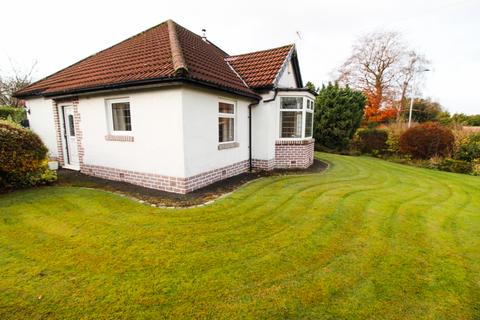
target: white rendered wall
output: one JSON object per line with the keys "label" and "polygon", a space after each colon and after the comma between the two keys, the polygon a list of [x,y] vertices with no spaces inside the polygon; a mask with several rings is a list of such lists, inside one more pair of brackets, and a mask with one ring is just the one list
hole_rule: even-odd
{"label": "white rendered wall", "polygon": [[38,134],[48,149],[50,157],[58,157],[57,143],[53,111],[52,99],[36,98],[34,99],[28,99],[26,102],[26,107],[30,110],[30,114],[27,114],[30,123],[30,127],[34,132]]}
{"label": "white rendered wall", "polygon": [[[95,165],[113,168],[178,177],[184,177],[182,110],[182,97],[180,88],[169,88],[140,92],[124,93],[115,95],[80,98],[78,107],[81,117],[80,127],[83,133],[84,163],[88,165]],[[104,137],[109,134],[106,107],[106,100],[115,98],[128,98],[130,102],[131,123],[132,129],[131,134],[134,138],[134,142],[108,141]]]}
{"label": "white rendered wall", "polygon": [[[215,91],[209,91],[193,87],[183,87],[183,107],[185,162],[185,169],[186,177],[188,177],[215,169],[224,167],[241,161],[248,160],[249,155],[248,146],[248,106],[251,102],[244,98],[234,97]],[[239,146],[233,148],[218,150],[218,104],[220,100],[226,100],[235,103],[236,107],[235,134]]]}
{"label": "white rendered wall", "polygon": [[277,86],[281,88],[296,88],[297,86],[295,78],[294,71],[292,64],[291,59],[290,59],[287,66],[279,76]]}
{"label": "white rendered wall", "polygon": [[264,102],[264,100],[268,100],[274,96],[271,94],[269,95],[263,95],[263,100],[256,106],[252,110],[252,158],[262,160],[272,160],[275,156],[275,149],[276,131],[278,118],[277,109],[277,99],[270,102]]}

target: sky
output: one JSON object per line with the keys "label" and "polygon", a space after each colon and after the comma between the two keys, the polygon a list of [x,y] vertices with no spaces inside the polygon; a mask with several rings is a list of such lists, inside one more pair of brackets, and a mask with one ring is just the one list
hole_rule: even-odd
{"label": "sky", "polygon": [[183,0],[171,1],[98,1],[85,0],[79,1],[32,1],[13,0],[2,3],[2,28],[0,46],[0,74],[8,74],[14,68],[27,71],[35,62],[34,79],[39,79],[170,18],[198,35],[205,27],[208,39],[230,54],[236,54],[271,48],[291,43],[296,43],[302,75],[304,82],[311,81],[318,86],[333,79],[333,72],[348,58],[355,40],[362,35],[374,31],[399,31],[412,49],[423,54],[432,62],[431,71],[427,72],[421,90],[422,96],[439,102],[450,112],[462,112],[468,114],[480,114],[480,99],[478,93],[478,78],[480,74],[480,0],[362,0],[312,1],[304,0],[286,1],[274,0],[210,1],[206,0],[190,1]]}

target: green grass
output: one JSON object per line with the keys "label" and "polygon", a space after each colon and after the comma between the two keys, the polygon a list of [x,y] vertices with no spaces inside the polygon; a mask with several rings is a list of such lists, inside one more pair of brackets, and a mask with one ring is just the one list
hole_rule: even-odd
{"label": "green grass", "polygon": [[333,165],[327,172],[315,175],[270,177],[254,182],[211,205],[194,209],[174,210],[153,208],[107,192],[75,188],[46,187],[0,196],[0,319],[88,318],[92,319],[149,318],[222,318],[391,319],[480,319],[480,178],[408,167],[372,158],[317,154]]}

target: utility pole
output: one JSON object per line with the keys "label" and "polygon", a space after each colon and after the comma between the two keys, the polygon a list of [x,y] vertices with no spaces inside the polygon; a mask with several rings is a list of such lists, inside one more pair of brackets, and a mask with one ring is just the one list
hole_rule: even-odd
{"label": "utility pole", "polygon": [[[413,109],[413,105],[415,92],[415,78],[413,78],[412,87],[412,94],[410,104],[409,113],[408,128],[412,127],[411,126]],[[425,70],[420,70],[416,73],[426,72],[430,71],[429,69],[423,69]]]}

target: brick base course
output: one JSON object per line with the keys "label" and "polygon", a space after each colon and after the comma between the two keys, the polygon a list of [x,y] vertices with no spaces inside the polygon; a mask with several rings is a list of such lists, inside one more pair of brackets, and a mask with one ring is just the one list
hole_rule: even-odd
{"label": "brick base course", "polygon": [[202,173],[197,175],[186,178],[173,177],[156,174],[139,172],[112,168],[85,164],[82,165],[81,172],[90,175],[110,180],[121,181],[145,187],[164,191],[184,194],[195,190],[216,182],[248,171],[249,167],[248,159],[240,162],[221,168]]}
{"label": "brick base course", "polygon": [[264,160],[260,159],[252,159],[252,167],[255,169],[263,171],[270,171],[274,169],[275,167],[275,159]]}
{"label": "brick base course", "polygon": [[313,164],[314,156],[314,139],[307,139],[309,140],[293,141],[288,141],[280,140],[276,142],[275,149],[275,168],[284,169],[293,169],[297,168],[302,169],[308,168],[309,166]]}

